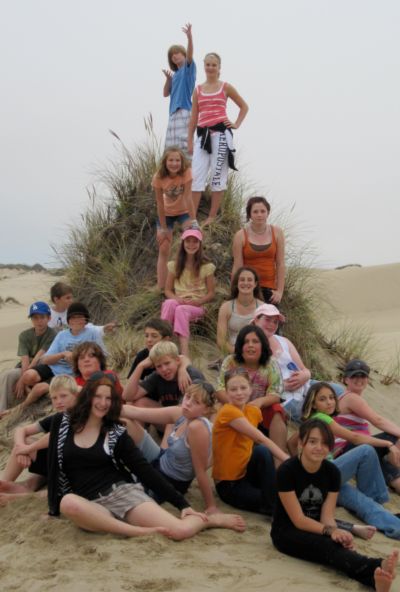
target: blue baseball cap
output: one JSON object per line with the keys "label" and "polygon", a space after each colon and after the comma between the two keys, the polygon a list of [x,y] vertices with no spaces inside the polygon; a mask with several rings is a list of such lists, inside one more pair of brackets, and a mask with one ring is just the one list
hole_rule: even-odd
{"label": "blue baseball cap", "polygon": [[28,318],[29,318],[36,314],[48,315],[49,316],[51,315],[51,311],[49,306],[46,302],[40,301],[36,301],[38,302],[35,302],[30,306]]}

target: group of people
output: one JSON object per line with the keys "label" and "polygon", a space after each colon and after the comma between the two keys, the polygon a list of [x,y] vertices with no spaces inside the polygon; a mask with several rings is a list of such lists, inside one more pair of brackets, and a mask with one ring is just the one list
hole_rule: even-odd
{"label": "group of people", "polygon": [[[196,219],[200,196],[211,166],[213,196],[207,225],[216,217],[226,185],[228,162],[233,166],[232,129],[239,127],[247,112],[247,105],[233,87],[219,80],[221,60],[215,52],[205,55],[206,82],[196,88],[191,25],[184,26],[188,47],[172,46],[167,54],[171,71],[165,70],[164,96],[171,96],[166,150],[153,181],[158,211],[157,234],[159,249],[157,268],[158,285],[165,293],[159,318],[147,319],[144,328],[144,348],[136,354],[124,385],[114,371],[106,368],[107,353],[103,340],[104,333],[114,328],[112,323],[103,327],[92,325],[86,305],[73,301],[72,288],[59,281],[51,290],[52,309],[44,302],[34,302],[28,312],[33,326],[19,335],[19,366],[0,375],[0,411],[4,415],[17,404],[26,406],[49,392],[55,413],[33,424],[16,428],[14,447],[0,480],[0,500],[4,503],[47,486],[50,515],[61,513],[85,530],[131,536],[159,533],[175,540],[189,538],[205,528],[227,528],[241,533],[246,525],[240,514],[221,512],[218,498],[231,507],[272,517],[271,539],[280,552],[335,568],[379,592],[388,592],[395,576],[398,552],[394,551],[385,558],[371,558],[355,552],[353,536],[370,539],[377,530],[400,541],[400,518],[381,505],[388,500],[388,487],[400,495],[400,426],[374,411],[363,398],[371,370],[363,360],[352,360],[345,366],[342,384],[313,380],[294,344],[283,335],[285,318],[278,308],[285,288],[284,237],[281,229],[268,223],[270,205],[264,197],[251,197],[246,205],[247,225],[233,236],[231,296],[218,310],[217,343],[223,357],[215,386],[206,381],[201,371],[190,364],[190,324],[206,314],[206,306],[215,296],[214,264],[202,254],[203,236]],[[192,508],[184,496],[196,478],[204,506],[201,512]],[[184,226],[176,259],[168,262],[175,221]],[[355,524],[334,519],[337,503],[359,517],[366,524]],[[240,108],[236,122],[230,122],[225,111],[228,97]],[[179,518],[161,507],[166,500],[181,512]],[[15,481],[26,468],[30,476],[24,481]],[[369,423],[381,431],[371,436]],[[294,429],[289,439],[289,422]],[[192,168],[188,157],[193,154]]]}

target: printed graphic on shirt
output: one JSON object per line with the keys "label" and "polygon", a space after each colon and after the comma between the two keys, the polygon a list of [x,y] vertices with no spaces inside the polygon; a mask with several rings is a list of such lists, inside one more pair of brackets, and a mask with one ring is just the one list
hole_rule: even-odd
{"label": "printed graphic on shirt", "polygon": [[299,499],[301,505],[305,516],[316,519],[319,519],[322,503],[323,505],[323,496],[321,490],[317,487],[311,484],[305,489],[304,489]]}
{"label": "printed graphic on shirt", "polygon": [[184,191],[184,187],[183,183],[178,185],[173,185],[169,187],[169,188],[165,190],[165,196],[172,201],[176,201],[183,193]]}

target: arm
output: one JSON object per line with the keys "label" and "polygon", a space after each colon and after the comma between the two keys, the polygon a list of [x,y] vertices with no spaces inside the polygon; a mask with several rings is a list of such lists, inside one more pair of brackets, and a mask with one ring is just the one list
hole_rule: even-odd
{"label": "arm", "polygon": [[192,380],[187,370],[188,366],[190,366],[191,362],[187,356],[180,354],[179,357],[179,361],[178,372],[177,377],[179,389],[183,395],[192,382]]}
{"label": "arm", "polygon": [[238,129],[246,116],[249,108],[247,104],[232,85],[227,84],[226,89],[226,93],[229,98],[236,104],[239,109],[239,113],[237,119],[233,124],[228,118],[224,123],[229,127],[234,129]]}
{"label": "arm", "polygon": [[[393,452],[396,452],[396,446],[390,441],[377,438],[367,435],[360,433],[355,432],[348,429],[333,421],[330,425],[331,430],[335,437],[341,438],[355,445],[368,444],[374,447],[383,448],[387,448],[388,452],[394,446]],[[397,463],[400,459],[400,450],[399,452],[399,456]]]}
{"label": "arm", "polygon": [[187,434],[187,439],[189,444],[193,466],[198,484],[206,507],[206,512],[212,513],[217,510],[216,502],[214,497],[210,479],[207,472],[209,461],[209,453],[211,436],[206,426],[201,420],[195,420],[189,423]]}
{"label": "arm", "polygon": [[272,303],[277,304],[281,301],[284,289],[285,281],[285,248],[284,235],[282,229],[278,227],[274,226],[275,233],[276,239],[276,258],[275,262],[276,266],[276,282],[277,288],[273,291],[271,301]]}
{"label": "arm", "polygon": [[191,117],[188,128],[188,153],[193,155],[193,140],[195,131],[197,126],[198,118],[198,105],[197,90],[195,89],[192,96],[192,106]]}
{"label": "arm", "polygon": [[148,367],[151,367],[151,363],[150,358],[146,358],[146,360],[144,360],[138,364],[125,386],[122,395],[124,400],[127,401],[133,402],[147,395],[147,393],[145,389],[139,385],[143,370]]}
{"label": "arm", "polygon": [[175,274],[168,270],[168,271],[165,288],[164,293],[166,297],[166,298],[178,300],[179,301],[174,291],[174,286]]}
{"label": "arm", "polygon": [[232,271],[231,278],[239,268],[243,266],[243,253],[244,235],[243,228],[237,232],[234,236],[232,247],[233,262]]}
{"label": "arm", "polygon": [[30,455],[40,450],[48,448],[50,435],[51,434],[47,433],[40,438],[36,440],[29,444],[19,445],[16,444],[13,451],[16,454]]}
{"label": "arm", "polygon": [[72,363],[72,352],[66,351],[50,354],[45,355],[42,359],[42,363],[48,365],[52,365],[57,363],[64,359],[69,363]]}
{"label": "arm", "polygon": [[38,422],[21,427],[17,427],[14,433],[14,445],[25,445],[28,437],[42,432],[42,431]]}
{"label": "arm", "polygon": [[289,455],[284,452],[271,440],[267,437],[259,430],[252,425],[245,417],[241,417],[232,420],[229,424],[232,428],[248,437],[256,443],[261,444],[267,447],[271,452],[276,459],[282,462],[288,459]]}
{"label": "arm", "polygon": [[231,301],[227,301],[222,304],[220,308],[218,313],[217,330],[217,344],[220,350],[225,354],[234,352],[234,347],[228,342],[227,338],[228,328],[228,324],[231,314]]}
{"label": "arm", "polygon": [[29,364],[27,368],[31,368],[35,366],[46,352],[46,350],[44,349],[40,349],[36,354]]}
{"label": "arm", "polygon": [[121,418],[125,418],[133,420],[158,424],[174,424],[182,414],[181,406],[175,406],[160,408],[142,408],[129,405],[122,405]]}
{"label": "arm", "polygon": [[309,380],[311,376],[311,372],[306,368],[298,352],[292,342],[286,339],[289,348],[289,352],[294,362],[299,369],[298,371],[294,371],[290,377],[284,381],[285,390],[290,391],[296,390],[305,384]]}
{"label": "arm", "polygon": [[349,409],[349,412],[354,414],[366,420],[379,429],[397,437],[400,438],[400,427],[390,420],[376,413],[359,395],[352,394],[346,396],[346,404]]}
{"label": "arm", "polygon": [[184,184],[184,200],[186,204],[189,215],[192,221],[196,220],[196,213],[192,198],[192,193],[191,189],[192,185],[192,179]]}
{"label": "arm", "polygon": [[163,192],[162,188],[156,187],[155,190],[156,203],[157,207],[157,212],[160,224],[161,230],[164,234],[168,232],[168,227],[167,229],[165,210],[164,205]]}
{"label": "arm", "polygon": [[185,300],[185,304],[190,304],[196,306],[201,306],[213,300],[215,296],[215,278],[214,273],[210,273],[205,279],[206,286],[207,292],[205,296],[189,301]]}
{"label": "arm", "polygon": [[186,60],[188,64],[192,64],[191,63],[193,59],[193,46],[192,29],[192,25],[191,23],[187,23],[183,28],[182,26],[182,31],[184,32],[187,37],[187,43]]}

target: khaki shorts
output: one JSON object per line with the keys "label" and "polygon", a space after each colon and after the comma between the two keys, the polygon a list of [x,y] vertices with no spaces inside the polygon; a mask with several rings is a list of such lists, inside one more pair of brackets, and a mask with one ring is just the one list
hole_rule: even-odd
{"label": "khaki shorts", "polygon": [[111,491],[105,495],[99,494],[99,496],[92,501],[104,507],[112,513],[118,519],[123,520],[127,512],[145,502],[150,502],[155,503],[144,491],[142,485],[133,483],[118,483],[113,485]]}

